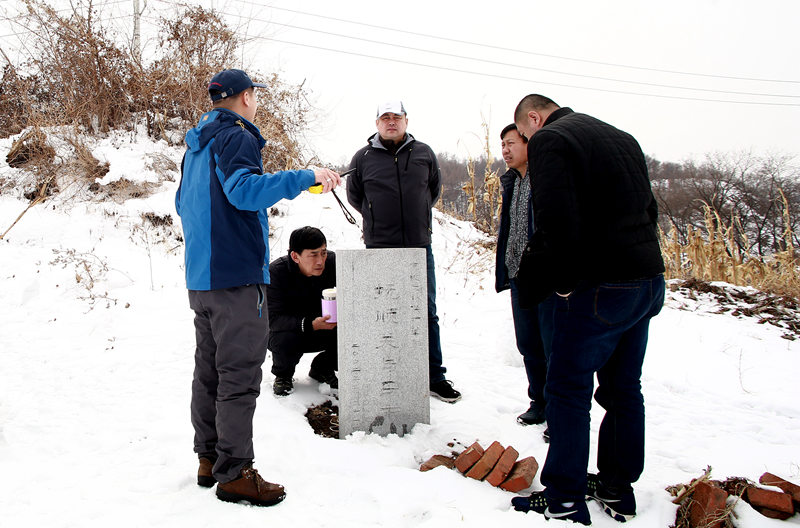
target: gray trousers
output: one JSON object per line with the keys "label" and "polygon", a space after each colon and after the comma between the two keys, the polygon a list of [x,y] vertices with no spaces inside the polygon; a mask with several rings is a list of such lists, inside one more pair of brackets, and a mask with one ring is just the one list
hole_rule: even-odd
{"label": "gray trousers", "polygon": [[224,483],[238,478],[243,467],[253,460],[253,418],[262,378],[261,366],[265,360],[269,327],[264,285],[248,285],[234,288],[206,291],[189,290],[188,294],[190,307],[195,313],[194,323],[196,335],[195,368],[192,385],[191,420],[195,431],[194,452],[216,458],[212,472],[215,479]]}

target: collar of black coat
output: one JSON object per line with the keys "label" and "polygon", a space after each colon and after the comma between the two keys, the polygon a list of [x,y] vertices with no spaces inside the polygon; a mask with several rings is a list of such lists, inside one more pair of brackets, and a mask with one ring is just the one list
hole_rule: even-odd
{"label": "collar of black coat", "polygon": [[[373,148],[385,150],[393,154],[397,153],[401,149],[415,140],[415,139],[410,133],[406,133],[404,138],[400,143],[390,142],[384,142],[379,133],[376,133],[367,140]],[[390,144],[396,146],[396,148],[391,149],[387,147]]]}
{"label": "collar of black coat", "polygon": [[574,112],[570,107],[564,107],[556,110],[549,115],[545,122],[543,126],[546,126],[565,116]]}

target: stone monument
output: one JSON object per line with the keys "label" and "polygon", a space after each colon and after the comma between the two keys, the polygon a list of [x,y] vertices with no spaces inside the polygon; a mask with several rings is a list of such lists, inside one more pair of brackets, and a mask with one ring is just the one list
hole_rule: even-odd
{"label": "stone monument", "polygon": [[343,438],[354,431],[363,431],[384,436],[393,433],[403,436],[418,423],[430,424],[430,411],[427,318],[427,281],[425,248],[337,250],[337,287],[339,391],[339,437]]}

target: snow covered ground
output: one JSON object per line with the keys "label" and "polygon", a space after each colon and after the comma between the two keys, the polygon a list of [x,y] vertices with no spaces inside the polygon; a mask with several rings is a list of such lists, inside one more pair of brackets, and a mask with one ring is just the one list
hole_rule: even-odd
{"label": "snow covered ground", "polygon": [[[329,399],[307,375],[309,356],[298,367],[295,392],[282,400],[272,396],[269,356],[255,418],[256,466],[264,477],[287,486],[287,500],[273,508],[258,508],[219,502],[213,490],[197,487],[189,411],[194,335],[182,271],[183,248],[172,233],[180,230],[172,204],[176,182],[167,182],[158,194],[121,203],[50,200],[31,209],[0,243],[0,525],[6,527],[166,526],[171,527],[234,526],[549,526],[540,515],[516,513],[510,506],[511,494],[443,468],[420,474],[417,467],[431,456],[480,441],[486,448],[494,439],[544,463],[547,450],[540,426],[520,427],[514,418],[527,408],[525,372],[514,342],[508,293],[493,292],[493,254],[472,244],[482,236],[469,225],[436,212],[434,243],[445,366],[464,398],[454,406],[431,400],[431,426],[419,426],[404,438],[355,434],[343,440],[317,437],[303,416],[307,408]],[[670,292],[665,310],[653,321],[643,380],[647,417],[646,469],[637,485],[638,515],[628,527],[669,527],[677,511],[664,487],[696,478],[710,464],[713,478],[739,476],[756,480],[766,470],[800,483],[800,342],[782,339],[780,329],[717,313],[707,303]],[[334,250],[362,247],[359,229],[346,223],[332,196],[303,193],[296,201],[279,203],[272,218],[271,257],[285,253],[290,232],[301,225],[321,226]],[[112,175],[138,181],[149,178],[134,161],[156,149],[179,162],[181,153],[140,139],[138,143],[114,145],[94,152],[111,163]],[[736,508],[739,526],[759,528],[800,525],[799,514],[787,521],[769,520],[741,502]],[[22,198],[0,195],[0,231],[5,231],[27,204]],[[588,504],[596,527],[618,526],[593,503]],[[172,215],[175,225],[157,227],[142,219],[142,214]],[[602,413],[596,405],[591,414],[595,437]],[[15,173],[0,160],[0,178]],[[6,152],[11,140],[1,140],[0,152]]]}

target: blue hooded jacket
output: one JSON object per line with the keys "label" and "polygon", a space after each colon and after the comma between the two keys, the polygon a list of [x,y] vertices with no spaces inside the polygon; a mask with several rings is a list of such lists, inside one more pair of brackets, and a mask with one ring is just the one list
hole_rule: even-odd
{"label": "blue hooded jacket", "polygon": [[238,114],[226,109],[214,109],[201,117],[198,125],[186,133],[187,150],[182,163],[182,176],[175,200],[176,210],[182,221],[185,243],[185,264],[187,288],[191,290],[213,290],[253,284],[269,284],[269,252],[267,208],[284,198],[293,199],[316,181],[312,170],[283,171],[264,175],[260,152],[266,143],[257,127]]}

